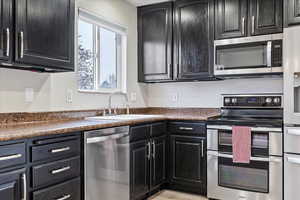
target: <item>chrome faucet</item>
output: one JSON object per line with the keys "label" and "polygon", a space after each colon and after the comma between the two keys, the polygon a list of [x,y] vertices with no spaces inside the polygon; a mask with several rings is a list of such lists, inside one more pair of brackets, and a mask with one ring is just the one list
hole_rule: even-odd
{"label": "chrome faucet", "polygon": [[121,95],[125,97],[126,103],[126,114],[130,114],[129,100],[127,94],[122,92],[113,92],[115,93],[111,93],[109,97],[109,102],[108,109],[109,115],[112,115],[112,97],[115,95]]}

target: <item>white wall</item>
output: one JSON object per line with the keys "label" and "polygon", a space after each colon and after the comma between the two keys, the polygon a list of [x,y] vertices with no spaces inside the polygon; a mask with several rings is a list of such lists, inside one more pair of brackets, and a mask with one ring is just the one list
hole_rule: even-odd
{"label": "white wall", "polygon": [[[137,11],[135,7],[124,0],[78,0],[77,5],[96,13],[107,19],[117,23],[127,28],[128,32],[128,71],[127,75],[128,81],[128,91],[129,95],[133,92],[137,92],[137,101],[131,103],[131,107],[157,106],[178,107],[216,107],[220,106],[219,99],[221,93],[260,92],[282,92],[282,79],[251,79],[231,80],[215,82],[179,83],[170,83],[146,85],[137,83]],[[108,95],[104,94],[89,94],[77,92],[76,73],[45,74],[7,69],[0,69],[0,112],[26,112],[67,110],[88,109],[94,109],[106,107],[108,100]],[[30,103],[25,103],[25,88],[34,88],[34,101]],[[70,104],[66,103],[66,93],[68,89],[73,90],[73,103]],[[173,102],[171,96],[178,92],[178,102]],[[120,100],[115,100],[116,104],[120,104]]]}
{"label": "white wall", "polygon": [[[220,81],[208,82],[177,83],[153,84],[149,86],[148,90],[149,94],[148,101],[148,106],[155,107],[163,106],[164,107],[197,107],[212,108],[221,106],[221,94],[251,93],[282,93],[283,89],[283,84],[281,78],[263,79],[259,79],[240,79]],[[173,102],[173,96],[178,94],[178,100]]]}
{"label": "white wall", "polygon": [[[7,69],[0,69],[0,112],[24,112],[47,111],[66,110],[89,109],[101,108],[106,106],[108,101],[108,94],[93,94],[79,93],[77,92],[76,73],[45,74]],[[137,12],[136,8],[124,0],[78,0],[77,5],[100,15],[105,18],[121,25],[128,29],[128,55],[127,62],[128,70],[127,75],[128,81],[127,83],[128,93],[135,92],[137,93],[137,101],[131,103],[131,107],[143,107],[147,105],[147,86],[139,84],[137,84]],[[34,88],[34,101],[30,103],[25,103],[25,88]],[[73,90],[73,103],[70,104],[66,103],[66,93],[68,89]],[[121,100],[114,100],[117,105],[121,106]]]}

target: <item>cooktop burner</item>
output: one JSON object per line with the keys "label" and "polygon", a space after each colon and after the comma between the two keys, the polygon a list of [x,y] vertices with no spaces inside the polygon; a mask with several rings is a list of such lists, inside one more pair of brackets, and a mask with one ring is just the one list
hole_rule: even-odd
{"label": "cooktop burner", "polygon": [[250,126],[277,127],[282,127],[283,125],[283,119],[281,118],[258,118],[240,117],[223,117],[222,116],[218,117],[211,118],[208,120],[208,124],[228,125],[237,125]]}

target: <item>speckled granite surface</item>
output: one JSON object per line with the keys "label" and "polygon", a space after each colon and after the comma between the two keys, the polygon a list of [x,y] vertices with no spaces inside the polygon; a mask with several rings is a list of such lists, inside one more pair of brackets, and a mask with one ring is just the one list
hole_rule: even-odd
{"label": "speckled granite surface", "polygon": [[[180,108],[176,109],[172,108],[138,108],[136,109],[132,109],[132,113],[137,114],[147,114],[152,115],[146,118],[130,120],[97,120],[85,119],[85,117],[98,116],[103,112],[100,110],[78,111],[52,112],[42,113],[10,113],[0,114],[0,141],[14,140],[55,134],[62,134],[72,132],[89,130],[112,127],[127,125],[132,125],[142,123],[148,123],[165,120],[191,120],[204,121],[211,117],[218,116],[220,111],[217,109],[185,108]],[[120,113],[125,112],[122,109]]]}

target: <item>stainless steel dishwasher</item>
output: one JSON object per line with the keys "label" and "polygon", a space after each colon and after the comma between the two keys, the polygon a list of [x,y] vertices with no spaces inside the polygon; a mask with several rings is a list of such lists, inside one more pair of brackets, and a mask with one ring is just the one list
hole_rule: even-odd
{"label": "stainless steel dishwasher", "polygon": [[129,200],[129,174],[130,170],[129,134],[129,127],[127,126],[85,132],[85,143],[84,147],[85,153],[85,200],[115,200],[120,199],[125,200]]}

